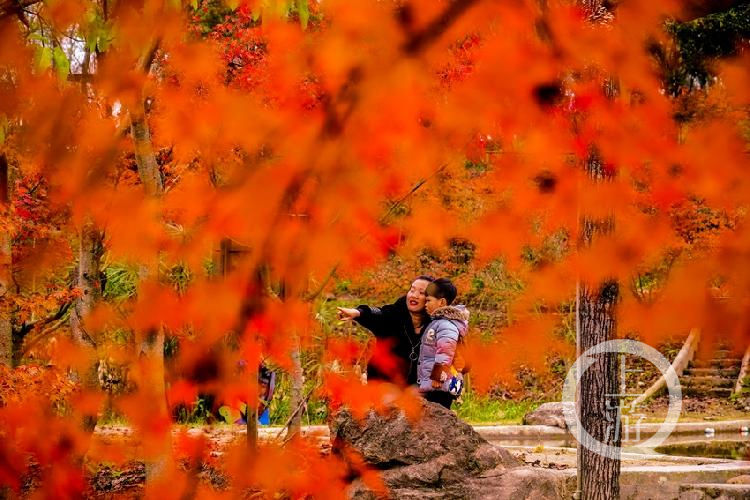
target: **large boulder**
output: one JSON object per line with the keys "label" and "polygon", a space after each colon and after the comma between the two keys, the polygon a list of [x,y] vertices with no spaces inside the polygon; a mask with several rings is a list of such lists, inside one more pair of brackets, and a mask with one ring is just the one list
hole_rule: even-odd
{"label": "large boulder", "polygon": [[564,416],[566,412],[575,412],[575,403],[571,402],[549,402],[543,404],[533,411],[524,415],[523,422],[524,425],[545,425],[558,427],[566,430],[568,427]]}
{"label": "large boulder", "polygon": [[[355,449],[370,466],[381,471],[381,477],[389,490],[391,498],[406,499],[521,498],[560,498],[568,489],[569,472],[526,467],[505,449],[490,444],[475,432],[471,426],[457,418],[454,413],[434,403],[422,402],[423,410],[420,420],[412,424],[399,410],[384,417],[373,412],[361,421],[357,421],[347,411],[339,412],[331,421],[331,437],[334,454],[343,449]],[[358,499],[376,498],[358,479],[351,484],[350,497]]]}

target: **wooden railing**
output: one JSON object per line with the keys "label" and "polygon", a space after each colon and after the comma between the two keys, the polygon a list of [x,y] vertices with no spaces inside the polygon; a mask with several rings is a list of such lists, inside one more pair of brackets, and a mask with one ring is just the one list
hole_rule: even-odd
{"label": "wooden railing", "polygon": [[750,376],[750,358],[750,345],[748,345],[745,352],[743,357],[741,366],[735,386],[733,393],[738,394],[742,391],[744,383],[746,377]]}

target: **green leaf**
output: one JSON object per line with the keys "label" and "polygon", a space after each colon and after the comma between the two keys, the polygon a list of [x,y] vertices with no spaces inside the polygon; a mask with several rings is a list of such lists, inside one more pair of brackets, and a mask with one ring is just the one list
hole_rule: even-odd
{"label": "green leaf", "polygon": [[70,63],[66,55],[62,49],[58,46],[59,47],[55,47],[52,53],[52,57],[54,65],[59,77],[64,80],[67,79],[68,75],[70,71]]}
{"label": "green leaf", "polygon": [[96,42],[96,47],[99,52],[106,52],[108,49],[114,37],[109,26],[103,23],[98,29],[95,36]]}
{"label": "green leaf", "polygon": [[225,2],[226,6],[230,8],[233,12],[237,8],[239,4],[239,0],[225,0]]}
{"label": "green leaf", "polygon": [[240,418],[241,416],[240,412],[228,406],[221,406],[218,411],[219,415],[223,418],[225,422],[229,424],[233,424],[236,420]]}
{"label": "green leaf", "polygon": [[300,23],[303,30],[306,29],[308,24],[310,13],[309,14],[308,0],[297,0],[297,6],[299,17]]}
{"label": "green leaf", "polygon": [[90,37],[86,39],[86,48],[90,53],[94,53],[97,43],[97,38],[93,37]]}
{"label": "green leaf", "polygon": [[109,46],[111,40],[109,38],[100,36],[96,38],[96,49],[100,52],[106,52]]}
{"label": "green leaf", "polygon": [[36,68],[40,71],[44,71],[50,68],[52,64],[52,50],[47,47],[38,47],[35,56],[35,64]]}
{"label": "green leaf", "polygon": [[198,8],[198,4],[199,4],[198,0],[191,0],[190,4],[193,10],[197,10]]}

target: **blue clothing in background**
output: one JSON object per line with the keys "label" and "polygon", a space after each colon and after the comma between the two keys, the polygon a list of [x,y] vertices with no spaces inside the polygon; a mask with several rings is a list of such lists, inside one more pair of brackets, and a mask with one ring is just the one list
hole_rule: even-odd
{"label": "blue clothing in background", "polygon": [[261,425],[270,425],[270,415],[269,410],[267,407],[262,414],[258,417],[258,423]]}

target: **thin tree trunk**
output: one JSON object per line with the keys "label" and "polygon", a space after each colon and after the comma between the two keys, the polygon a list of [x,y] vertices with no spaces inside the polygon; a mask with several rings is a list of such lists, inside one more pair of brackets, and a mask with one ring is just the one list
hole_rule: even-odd
{"label": "thin tree trunk", "polygon": [[[0,363],[11,367],[13,356],[13,342],[11,316],[11,306],[10,301],[12,293],[12,239],[9,231],[3,229],[0,233]],[[7,159],[4,155],[0,155],[0,212],[9,212],[10,208],[11,178]]]}
{"label": "thin tree trunk", "polygon": [[[258,451],[258,398],[256,397],[254,402],[252,398],[245,405],[245,409],[246,413],[245,418],[247,422],[247,450],[250,454],[251,458],[255,456],[256,451]],[[248,367],[248,371],[250,375],[248,381],[249,384],[255,384],[255,390],[251,390],[249,394],[257,393],[258,387],[258,367]]]}
{"label": "thin tree trunk", "polygon": [[[85,222],[80,230],[78,260],[78,270],[76,278],[76,285],[81,291],[81,296],[75,299],[70,316],[70,323],[73,341],[87,353],[91,363],[84,374],[74,374],[87,391],[96,391],[100,390],[97,374],[98,359],[96,350],[97,344],[91,332],[86,329],[85,319],[92,311],[101,296],[99,278],[102,250],[102,236],[91,220]],[[84,431],[93,432],[97,423],[97,414],[81,415],[81,425]]]}
{"label": "thin tree trunk", "polygon": [[292,362],[290,406],[292,413],[288,433],[288,438],[300,435],[301,427],[304,400],[303,393],[303,371],[301,363],[301,350],[299,337],[294,335],[291,357]]}
{"label": "thin tree trunk", "polygon": [[136,160],[138,167],[139,176],[144,186],[145,191],[148,196],[155,197],[160,197],[163,193],[163,185],[157,161],[154,153],[148,125],[144,110],[139,110],[138,114],[132,117],[131,126],[131,131],[134,143]]}
{"label": "thin tree trunk", "polygon": [[[13,342],[10,301],[12,280],[12,239],[9,231],[3,229],[0,233],[0,364],[12,367],[13,353]],[[8,213],[10,208],[10,191],[11,181],[8,162],[6,156],[0,153],[0,213]],[[11,498],[11,490],[9,486],[0,486],[0,499]]]}
{"label": "thin tree trunk", "polygon": [[[246,445],[251,457],[254,457],[257,450],[258,436],[258,430],[257,397],[255,401],[246,401]],[[215,275],[224,279],[232,269],[232,255],[235,253],[243,253],[239,250],[233,250],[231,240],[227,239],[223,239],[220,243],[219,249],[214,253],[214,261]],[[258,385],[258,367],[247,366],[244,373],[248,375],[247,384],[255,384],[255,390],[249,390],[250,394],[257,393]],[[238,325],[244,325],[249,318],[252,308],[243,307],[240,320]],[[238,331],[243,331],[241,326]]]}
{"label": "thin tree trunk", "polygon": [[83,225],[80,232],[76,286],[81,290],[81,296],[75,300],[70,317],[71,328],[74,340],[79,345],[85,347],[95,347],[96,343],[89,331],[84,327],[84,319],[90,314],[100,297],[99,275],[100,271],[102,250],[102,236],[91,220],[87,220]]}
{"label": "thin tree trunk", "polygon": [[[164,355],[165,335],[163,327],[158,327],[144,333],[136,345],[137,353],[144,371],[141,375],[139,390],[148,392],[153,403],[154,420],[165,421],[170,420],[166,396]],[[134,143],[135,155],[139,176],[148,197],[159,198],[163,193],[163,184],[154,153],[144,106],[136,110],[131,110],[131,132]],[[146,481],[152,481],[164,473],[169,463],[171,452],[171,432],[168,428],[154,448],[160,450],[156,459],[146,461]],[[139,270],[139,278],[141,282],[158,277],[158,255],[154,255],[152,262],[147,265],[142,265]]]}
{"label": "thin tree trunk", "polygon": [[[86,352],[91,363],[84,374],[71,374],[81,382],[85,390],[92,391],[100,391],[101,387],[98,379],[98,371],[99,362],[97,352],[97,343],[92,333],[85,327],[85,319],[92,311],[101,297],[102,290],[100,284],[101,259],[103,252],[103,235],[97,228],[92,219],[88,218],[83,222],[79,235],[78,262],[76,278],[76,287],[81,291],[81,295],[74,300],[69,319],[73,341]],[[91,52],[87,46],[84,52],[81,69],[80,91],[87,98],[89,94],[89,81],[88,77],[91,73],[92,59]],[[95,414],[81,415],[81,426],[85,432],[93,433],[99,417]]]}

